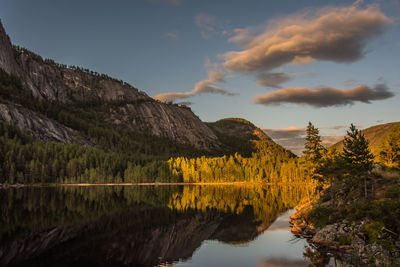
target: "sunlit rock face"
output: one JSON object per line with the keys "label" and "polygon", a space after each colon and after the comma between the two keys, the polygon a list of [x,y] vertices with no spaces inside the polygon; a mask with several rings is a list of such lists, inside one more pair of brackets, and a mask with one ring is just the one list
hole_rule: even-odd
{"label": "sunlit rock face", "polygon": [[[8,73],[19,77],[25,89],[30,91],[35,98],[47,101],[54,101],[66,105],[79,103],[84,105],[92,103],[115,102],[119,103],[100,115],[112,124],[124,126],[132,131],[160,137],[165,137],[175,142],[192,146],[198,149],[211,151],[219,147],[218,139],[211,129],[198,118],[189,108],[171,104],[166,104],[155,100],[127,83],[102,75],[96,74],[91,71],[65,67],[48,60],[44,60],[25,50],[14,48],[0,22],[0,67]],[[34,127],[24,127],[20,130],[29,133],[34,133],[35,138],[42,136]],[[20,120],[12,118],[9,122],[15,125],[20,125]],[[57,139],[58,142],[70,143],[71,138]],[[65,130],[61,127],[57,127],[57,133]],[[85,109],[90,109],[90,105],[86,105]],[[43,131],[52,130],[44,127]],[[41,139],[47,141],[46,137]]]}

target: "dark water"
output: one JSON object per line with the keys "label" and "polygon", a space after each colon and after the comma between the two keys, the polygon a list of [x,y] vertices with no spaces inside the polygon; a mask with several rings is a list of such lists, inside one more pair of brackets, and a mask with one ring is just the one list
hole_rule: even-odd
{"label": "dark water", "polygon": [[0,265],[37,266],[241,266],[308,266],[313,261],[322,260],[312,253],[308,258],[303,255],[308,255],[306,241],[297,239],[290,233],[288,221],[293,209],[301,199],[312,195],[313,189],[302,186],[218,186],[124,186],[60,187],[31,187],[0,189]]}

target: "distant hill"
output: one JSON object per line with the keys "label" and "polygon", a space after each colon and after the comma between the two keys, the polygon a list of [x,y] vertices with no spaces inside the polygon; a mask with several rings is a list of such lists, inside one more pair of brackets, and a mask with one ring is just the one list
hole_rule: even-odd
{"label": "distant hill", "polygon": [[[388,135],[393,127],[400,126],[400,122],[394,122],[390,123],[382,124],[370,127],[366,129],[362,130],[362,132],[366,138],[369,142],[372,152],[380,145],[383,139],[384,138]],[[339,151],[343,149],[343,140],[339,142],[331,146],[331,147],[335,147]]]}
{"label": "distant hill", "polygon": [[237,152],[243,156],[251,156],[252,152],[257,152],[254,142],[261,142],[268,146],[271,152],[286,156],[287,158],[296,157],[291,151],[287,150],[273,141],[266,133],[247,120],[240,118],[225,118],[212,123],[207,123],[207,124],[215,134],[220,142],[221,151],[226,154],[233,154]]}

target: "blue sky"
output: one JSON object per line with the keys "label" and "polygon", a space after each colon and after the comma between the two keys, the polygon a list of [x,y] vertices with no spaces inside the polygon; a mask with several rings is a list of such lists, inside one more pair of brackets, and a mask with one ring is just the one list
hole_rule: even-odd
{"label": "blue sky", "polygon": [[[284,0],[276,1],[250,0],[246,1],[224,0],[214,1],[168,0],[107,1],[103,0],[0,0],[0,17],[13,43],[27,48],[43,56],[64,64],[81,66],[127,81],[151,96],[173,92],[185,93],[187,98],[174,100],[178,102],[191,102],[192,109],[203,121],[214,121],[227,117],[243,117],[262,128],[280,130],[266,132],[279,138],[279,133],[293,133],[292,137],[297,139],[309,120],[320,129],[322,134],[329,136],[343,135],[346,127],[352,123],[364,128],[381,123],[399,121],[400,109],[400,29],[399,24],[400,0],[370,1],[323,1],[319,0],[297,1]],[[282,28],[295,25],[303,27],[298,31],[314,40],[311,46],[294,46],[308,51],[289,52],[311,55],[313,62],[308,64],[299,64],[281,60],[286,54],[278,58],[278,63],[271,62],[273,56],[264,58],[262,62],[241,62],[228,65],[232,57],[227,58],[226,53],[231,51],[252,53],[252,43],[268,42],[275,35],[282,33]],[[340,55],[341,49],[333,53],[329,44],[320,51],[319,42],[328,38],[308,31],[315,28],[325,31],[327,26],[316,23],[322,16],[336,13],[339,21],[341,13],[348,11],[360,16],[360,22],[372,24],[365,29],[357,21],[343,22],[347,27],[334,29],[332,33],[356,33],[362,40],[350,36],[350,42],[362,47],[343,48],[344,56]],[[284,82],[278,83],[275,88],[257,84],[260,75],[272,74],[293,75]],[[325,88],[319,97],[313,102],[308,101],[309,93]],[[305,88],[299,98],[294,98],[288,88]],[[244,45],[233,40],[243,39],[238,29],[251,35]],[[267,99],[257,105],[254,97],[268,94]],[[376,84],[385,84],[385,90],[376,90]],[[361,52],[362,56],[356,57],[355,52]],[[326,94],[329,90],[333,93],[332,97]],[[369,19],[374,15],[380,15],[375,19]],[[359,91],[350,94],[352,88]],[[276,91],[283,92],[277,97]],[[355,88],[362,85],[367,87]]]}

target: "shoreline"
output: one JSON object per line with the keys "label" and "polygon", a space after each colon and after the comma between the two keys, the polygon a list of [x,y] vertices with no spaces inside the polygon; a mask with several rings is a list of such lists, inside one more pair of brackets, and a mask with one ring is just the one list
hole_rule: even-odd
{"label": "shoreline", "polygon": [[[307,202],[297,206],[296,211],[290,218],[290,223],[292,227],[291,231],[296,237],[306,239],[308,244],[316,250],[335,257],[340,260],[343,267],[358,266],[391,266],[391,259],[392,255],[376,242],[372,243],[368,242],[365,231],[365,226],[371,222],[367,219],[359,221],[349,221],[345,219],[325,226],[321,228],[315,226],[306,220],[306,215],[312,207],[313,202]],[[382,228],[379,234],[387,238],[391,238],[389,229]],[[350,240],[343,241],[345,237],[350,237]]]}
{"label": "shoreline", "polygon": [[[40,184],[42,183],[32,184],[0,184],[0,188],[7,188],[30,187],[47,187],[51,186],[68,187],[83,187],[106,186],[184,186],[191,185],[195,186],[210,185],[233,185],[237,186],[250,185],[286,185],[289,183],[274,183],[252,182],[139,182],[137,183],[50,183],[46,184],[46,183]],[[303,182],[304,183],[290,183],[290,185],[297,185],[308,184]]]}

